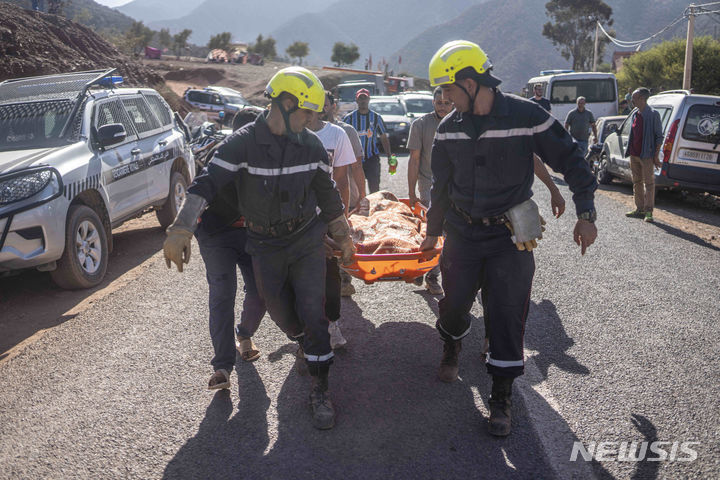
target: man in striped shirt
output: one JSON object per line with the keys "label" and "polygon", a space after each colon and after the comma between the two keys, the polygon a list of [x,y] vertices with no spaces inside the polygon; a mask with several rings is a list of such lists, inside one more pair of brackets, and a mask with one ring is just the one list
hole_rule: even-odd
{"label": "man in striped shirt", "polygon": [[360,89],[356,94],[356,101],[358,108],[345,116],[343,121],[353,126],[357,131],[361,139],[363,150],[363,169],[368,182],[369,193],[374,193],[380,189],[380,161],[378,143],[378,138],[381,142],[389,163],[391,155],[390,144],[385,125],[380,115],[369,108],[370,95],[368,89]]}

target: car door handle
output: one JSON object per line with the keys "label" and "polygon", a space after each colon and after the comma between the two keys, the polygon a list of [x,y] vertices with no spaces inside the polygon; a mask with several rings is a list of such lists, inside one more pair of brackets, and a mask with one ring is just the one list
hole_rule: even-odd
{"label": "car door handle", "polygon": [[130,153],[134,156],[142,154],[141,153],[141,149],[139,148],[133,148]]}
{"label": "car door handle", "polygon": [[159,142],[158,140],[158,145],[161,146],[166,146],[168,142],[166,141],[168,140],[160,140]]}

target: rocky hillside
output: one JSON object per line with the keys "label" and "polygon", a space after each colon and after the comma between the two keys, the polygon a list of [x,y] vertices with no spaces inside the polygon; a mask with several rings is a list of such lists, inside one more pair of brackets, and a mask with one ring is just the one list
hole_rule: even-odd
{"label": "rocky hillside", "polygon": [[[393,58],[401,54],[403,61],[403,69],[413,74],[426,77],[429,59],[444,42],[460,38],[477,42],[488,54],[495,65],[495,71],[504,81],[503,87],[509,91],[519,91],[530,77],[537,75],[541,69],[569,68],[570,62],[562,58],[551,42],[542,36],[542,25],[548,21],[543,1],[533,0],[491,0],[484,4],[471,7],[455,18],[443,24],[432,27],[409,39],[406,45],[393,54]],[[635,0],[605,0],[613,9],[614,28],[620,40],[635,40],[645,38],[655,33],[683,13],[688,4],[687,0],[654,0],[650,2],[642,2]],[[707,15],[696,18],[696,35],[717,35],[716,20]],[[682,21],[659,37],[657,41],[686,36],[687,21]],[[604,61],[609,61],[616,47],[608,45]]]}
{"label": "rocky hillside", "polygon": [[[93,0],[71,0],[64,3],[63,10],[63,16],[70,19],[101,32],[109,34],[117,34],[125,31],[131,26],[133,19],[114,9],[101,5]],[[4,0],[0,3],[10,3],[27,9],[31,8],[32,0]]]}

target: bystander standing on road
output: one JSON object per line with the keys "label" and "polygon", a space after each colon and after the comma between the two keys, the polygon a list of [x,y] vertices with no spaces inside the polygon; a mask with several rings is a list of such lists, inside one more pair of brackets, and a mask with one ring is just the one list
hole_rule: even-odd
{"label": "bystander standing on road", "polygon": [[548,98],[543,96],[543,85],[539,83],[536,83],[533,88],[534,96],[529,99],[533,101],[538,104],[542,107],[549,112],[551,112],[551,104]]}
{"label": "bystander standing on road", "polygon": [[504,94],[497,89],[501,81],[491,74],[492,64],[478,45],[467,41],[454,41],[446,44],[435,53],[429,65],[429,78],[433,86],[442,86],[443,97],[453,102],[456,110],[442,120],[436,134],[432,152],[433,182],[426,237],[420,250],[434,249],[440,235],[445,234],[441,264],[444,298],[440,301],[437,328],[445,343],[438,377],[447,383],[457,379],[461,340],[469,333],[472,318],[469,312],[479,288],[483,290],[485,311],[489,319],[491,332],[486,367],[492,378],[489,430],[492,435],[507,436],[511,429],[511,394],[513,380],[524,372],[523,337],[535,265],[532,251],[543,234],[537,205],[531,200],[535,153],[563,176],[573,192],[578,218],[573,235],[583,254],[596,238],[594,199],[595,180],[578,147],[558,122],[544,109],[519,97]]}
{"label": "bystander standing on road", "polygon": [[[326,91],[326,101],[324,113],[322,119],[339,126],[345,131],[351,143],[356,162],[351,165],[348,172],[349,194],[349,201],[346,205],[346,213],[356,208],[366,198],[366,181],[363,166],[363,148],[357,130],[351,125],[335,118],[337,106],[332,92]],[[351,296],[356,292],[352,282],[352,277],[342,269],[340,270],[341,284],[341,295],[345,297]]]}
{"label": "bystander standing on road", "polygon": [[[437,127],[442,119],[453,110],[451,102],[443,98],[441,88],[437,87],[433,93],[433,112],[428,113],[416,119],[411,125],[408,137],[407,147],[410,152],[408,167],[408,189],[411,205],[419,202],[427,208],[430,204],[430,192],[432,184],[431,155],[432,147]],[[439,282],[440,266],[438,265],[425,275],[425,282],[427,290],[434,295],[442,295],[443,291]],[[419,189],[419,199],[416,193]]]}
{"label": "bystander standing on road", "polygon": [[633,185],[634,200],[636,208],[625,215],[629,217],[642,218],[647,222],[653,222],[653,214],[655,191],[655,177],[654,168],[661,166],[659,155],[663,140],[662,125],[659,113],[646,104],[651,92],[646,88],[639,88],[632,93],[632,102],[635,108],[631,114],[631,128],[624,155],[630,157],[630,163]]}
{"label": "bystander standing on road", "polygon": [[248,230],[246,249],[251,256],[259,292],[273,321],[291,338],[299,342],[298,357],[302,356],[312,379],[310,398],[314,427],[326,430],[334,426],[335,412],[328,395],[328,374],[333,357],[324,306],[325,284],[325,258],[323,240],[327,233],[338,243],[344,263],[349,263],[355,251],[339,194],[330,177],[330,164],[327,152],[317,136],[307,129],[313,113],[323,109],[325,92],[319,79],[310,71],[301,67],[287,67],[275,74],[266,87],[265,93],[271,100],[269,112],[228,138],[218,149],[208,166],[189,188],[186,199],[173,224],[167,229],[168,235],[164,245],[164,255],[180,268],[189,260],[190,239],[197,225],[197,219],[225,185],[235,184],[239,209],[245,217]]}
{"label": "bystander standing on road", "polygon": [[[349,205],[349,187],[348,182],[350,166],[356,162],[350,141],[344,130],[339,126],[321,119],[321,113],[313,112],[309,127],[320,139],[327,151],[330,161],[331,176],[335,182],[344,204]],[[326,275],[325,310],[329,323],[330,342],[332,349],[343,347],[347,342],[340,329],[341,304],[341,280],[338,259],[333,255],[334,245],[330,240],[326,239],[327,248],[326,257]],[[330,104],[326,94],[322,116]]]}
{"label": "bystander standing on road", "polygon": [[588,150],[588,142],[590,129],[592,129],[593,135],[593,143],[597,143],[597,131],[594,117],[591,111],[585,108],[586,101],[585,97],[579,96],[576,102],[577,107],[569,112],[565,120],[565,127],[578,144],[583,155],[586,155]]}
{"label": "bystander standing on road", "polygon": [[[200,218],[195,233],[201,256],[206,266],[206,277],[209,288],[209,329],[215,355],[210,362],[215,370],[208,383],[208,390],[230,388],[230,373],[235,365],[236,348],[244,361],[253,361],[260,357],[260,352],[252,341],[252,337],[257,330],[266,311],[264,303],[258,293],[253,270],[251,257],[245,251],[247,232],[244,220],[237,208],[237,198],[234,185],[226,185],[210,203]],[[244,297],[240,323],[233,334],[235,302],[237,287],[237,277],[236,268],[240,269],[244,285]],[[251,109],[245,109],[238,112],[233,119],[233,131],[237,130],[244,125],[255,120],[259,112]]]}
{"label": "bystander standing on road", "polygon": [[630,108],[627,100],[624,99],[620,101],[619,106],[619,115],[626,115],[630,114],[631,110]]}
{"label": "bystander standing on road", "polygon": [[380,115],[369,109],[370,94],[367,89],[360,89],[356,94],[356,101],[358,108],[345,116],[343,121],[353,126],[357,131],[363,145],[363,168],[368,184],[369,193],[377,192],[380,188],[380,153],[378,145],[379,139],[389,162],[392,154],[386,127]]}

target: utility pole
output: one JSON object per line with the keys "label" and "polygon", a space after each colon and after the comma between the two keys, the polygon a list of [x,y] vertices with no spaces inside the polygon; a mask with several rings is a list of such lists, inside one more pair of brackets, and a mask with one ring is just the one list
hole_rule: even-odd
{"label": "utility pole", "polygon": [[598,56],[598,45],[599,25],[596,20],[595,38],[594,45],[593,70],[592,68],[592,72],[597,72]]}
{"label": "utility pole", "polygon": [[688,29],[687,34],[685,58],[683,82],[682,88],[686,90],[690,90],[691,86],[692,66],[693,48],[695,13],[694,13],[695,5],[691,3],[688,8]]}

